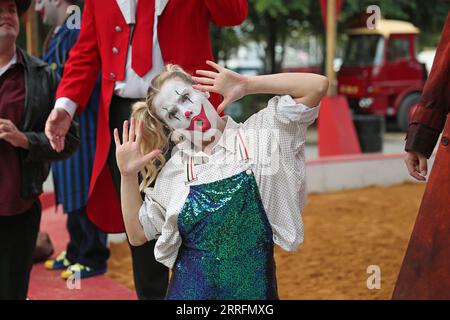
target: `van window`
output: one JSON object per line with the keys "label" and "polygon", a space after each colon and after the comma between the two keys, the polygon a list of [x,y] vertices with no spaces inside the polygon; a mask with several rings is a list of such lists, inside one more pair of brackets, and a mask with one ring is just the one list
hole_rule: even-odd
{"label": "van window", "polygon": [[384,44],[384,40],[381,36],[377,35],[351,35],[348,42],[345,53],[343,65],[346,66],[365,66],[378,65],[382,63],[383,58]]}
{"label": "van window", "polygon": [[388,56],[388,60],[392,62],[393,62],[399,59],[410,59],[409,42],[407,39],[391,39],[389,42]]}

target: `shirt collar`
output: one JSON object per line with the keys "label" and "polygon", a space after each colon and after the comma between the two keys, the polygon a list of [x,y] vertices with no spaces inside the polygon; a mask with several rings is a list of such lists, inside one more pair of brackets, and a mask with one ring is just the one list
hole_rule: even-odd
{"label": "shirt collar", "polygon": [[4,66],[0,68],[0,76],[4,74],[5,72],[11,68],[16,64],[18,64],[22,66],[24,66],[24,63],[23,58],[18,48],[16,52],[10,61]]}
{"label": "shirt collar", "polygon": [[233,153],[233,155],[236,151],[236,136],[239,129],[239,124],[238,124],[229,116],[225,116],[222,118],[226,121],[226,125],[224,131],[224,132],[217,143],[215,147],[220,146]]}
{"label": "shirt collar", "polygon": [[[221,118],[226,121],[224,131],[219,140],[213,148],[213,153],[217,147],[221,147],[234,154],[237,152],[236,136],[239,129],[239,124],[235,122],[230,116],[225,116]],[[190,140],[185,140],[176,145],[177,147],[182,154],[188,156],[195,157],[210,157],[202,151],[195,151],[192,147]]]}
{"label": "shirt collar", "polygon": [[155,5],[156,13],[159,17],[160,16],[168,3],[169,0],[156,0]]}
{"label": "shirt collar", "polygon": [[127,24],[135,24],[136,20],[136,0],[116,0],[116,1],[118,5]]}
{"label": "shirt collar", "polygon": [[[137,1],[135,0],[116,0],[117,3],[127,24],[135,24],[136,22],[136,17]],[[165,8],[169,0],[155,0],[155,11],[157,16],[160,16]],[[145,0],[143,1],[147,1],[149,0]]]}
{"label": "shirt collar", "polygon": [[[53,31],[53,35],[57,35],[60,30],[62,30],[62,25],[58,26],[56,26]],[[64,22],[63,26],[65,24]]]}

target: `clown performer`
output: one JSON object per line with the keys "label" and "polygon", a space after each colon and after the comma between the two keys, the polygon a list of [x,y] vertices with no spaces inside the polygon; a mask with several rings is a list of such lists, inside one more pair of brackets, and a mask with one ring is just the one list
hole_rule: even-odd
{"label": "clown performer", "polygon": [[[164,71],[153,80],[145,101],[134,104],[130,122],[124,121],[122,141],[116,128],[114,134],[117,161],[122,177],[121,193],[124,222],[131,243],[136,246],[156,238],[155,258],[173,271],[166,297],[171,300],[244,299],[278,299],[275,265],[273,253],[275,243],[288,251],[294,251],[303,241],[303,224],[301,216],[306,201],[304,148],[307,127],[316,119],[319,110],[317,106],[328,89],[328,80],[321,75],[302,73],[291,73],[257,76],[244,76],[207,61],[216,71],[197,70],[198,77],[192,77],[177,65],[167,65]],[[256,93],[276,94],[263,109],[239,125],[229,116],[220,117],[218,113],[231,103],[247,95]],[[164,133],[165,126],[182,139],[173,150],[170,161],[164,161],[168,143]],[[207,98],[210,92],[220,93],[225,98],[216,111]],[[145,201],[141,200],[140,189],[145,191]],[[153,188],[146,187],[156,178]]]}
{"label": "clown performer", "polygon": [[[64,270],[61,274],[62,279],[69,279],[75,272],[82,278],[88,277],[105,273],[107,269],[107,260],[109,256],[109,250],[107,246],[107,235],[101,231],[87,218],[86,209],[88,198],[89,186],[94,158],[97,123],[97,115],[100,92],[100,81],[98,80],[90,98],[84,110],[79,115],[78,120],[80,127],[80,147],[72,157],[66,160],[52,163],[52,171],[56,201],[56,203],[62,204],[64,211],[68,213],[67,224],[69,239],[66,250],[60,253],[56,259],[45,261],[45,267],[50,270]],[[68,58],[69,54],[79,35],[79,29],[69,28],[67,24],[69,6],[76,4],[74,0],[36,0],[35,9],[41,16],[44,23],[53,27],[50,31],[44,46],[43,58],[61,77],[64,70],[64,65]]]}
{"label": "clown performer", "polygon": [[[191,73],[203,65],[205,60],[213,60],[209,29],[210,22],[223,27],[241,24],[247,16],[248,10],[247,0],[198,0],[194,1],[178,0],[85,0],[79,39],[72,50],[64,69],[64,73],[56,95],[55,107],[46,124],[46,134],[55,150],[61,150],[64,144],[63,140],[72,117],[84,109],[101,71],[101,94],[98,113],[96,146],[87,206],[87,216],[101,230],[108,233],[120,233],[125,231],[120,202],[120,173],[117,167],[115,155],[115,145],[112,139],[114,128],[118,127],[122,130],[123,121],[130,118],[131,106],[136,102],[145,98],[148,87],[152,79],[163,70],[165,64],[176,63]],[[139,299],[163,299],[168,287],[169,270],[156,260],[153,253],[156,241],[150,241],[139,247],[130,246],[135,287]],[[216,94],[210,96],[214,106],[219,105],[220,96]]]}

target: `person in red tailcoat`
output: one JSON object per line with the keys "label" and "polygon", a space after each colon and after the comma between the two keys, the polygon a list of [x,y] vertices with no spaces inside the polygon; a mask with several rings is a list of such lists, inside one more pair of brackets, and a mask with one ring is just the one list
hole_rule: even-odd
{"label": "person in red tailcoat", "polygon": [[450,108],[450,13],[447,17],[429,78],[426,83],[421,99],[409,125],[405,150],[407,151],[406,164],[411,175],[419,180],[424,180],[427,173],[427,160],[431,155],[438,140],[439,146],[408,247],[397,281],[392,299],[450,299],[450,153],[449,139],[450,135],[450,121],[448,116]]}
{"label": "person in red tailcoat", "polygon": [[[87,213],[92,222],[105,232],[113,233],[124,232],[124,226],[119,202],[120,177],[115,158],[115,144],[111,143],[112,129],[121,128],[123,121],[129,117],[133,103],[144,98],[153,77],[162,71],[165,64],[172,63],[178,64],[192,74],[198,69],[203,69],[205,61],[213,59],[209,35],[209,22],[222,26],[240,25],[246,18],[248,13],[247,0],[199,0],[195,1],[177,0],[85,0],[79,39],[70,53],[58,91],[55,107],[46,123],[46,133],[54,149],[58,151],[63,149],[65,135],[72,117],[83,110],[92,92],[99,72],[101,72],[101,96],[98,115],[96,151],[89,193]],[[168,270],[156,261],[153,253],[155,240],[140,247],[131,247],[135,285],[139,299],[161,299],[165,295],[168,279]],[[219,95],[211,95],[211,102],[217,107],[220,102]]]}

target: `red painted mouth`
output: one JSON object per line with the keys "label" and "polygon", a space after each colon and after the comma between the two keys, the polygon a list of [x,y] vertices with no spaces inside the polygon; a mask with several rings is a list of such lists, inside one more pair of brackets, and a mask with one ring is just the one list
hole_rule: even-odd
{"label": "red painted mouth", "polygon": [[191,121],[190,125],[187,129],[187,130],[204,132],[210,129],[211,125],[205,113],[203,105],[202,104],[200,114],[197,115],[192,118]]}

